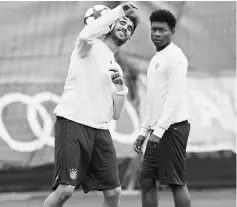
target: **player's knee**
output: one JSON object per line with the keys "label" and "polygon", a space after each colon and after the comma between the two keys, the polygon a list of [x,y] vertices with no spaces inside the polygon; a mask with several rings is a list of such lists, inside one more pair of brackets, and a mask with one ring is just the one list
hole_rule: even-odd
{"label": "player's knee", "polygon": [[169,186],[171,189],[175,197],[182,197],[183,200],[184,198],[187,202],[191,202],[191,196],[186,185],[181,185],[183,186],[177,185],[169,185]]}
{"label": "player's knee", "polygon": [[151,179],[143,179],[141,180],[140,181],[141,189],[144,191],[148,191],[154,187],[155,185],[155,180]]}
{"label": "player's knee", "polygon": [[59,185],[56,190],[55,192],[59,197],[61,201],[65,201],[72,196],[75,189],[75,186],[67,185]]}
{"label": "player's knee", "polygon": [[117,188],[106,190],[103,192],[104,194],[105,199],[110,200],[115,200],[120,199],[121,195],[121,187],[117,187]]}
{"label": "player's knee", "polygon": [[176,194],[178,193],[187,191],[186,188],[188,187],[184,186],[183,186],[175,184],[169,184],[169,186],[173,193]]}

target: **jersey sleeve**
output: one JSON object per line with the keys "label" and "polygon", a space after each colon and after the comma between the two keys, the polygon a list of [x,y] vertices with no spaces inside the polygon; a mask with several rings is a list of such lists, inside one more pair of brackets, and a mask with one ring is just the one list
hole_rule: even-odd
{"label": "jersey sleeve", "polygon": [[[128,89],[126,85],[124,84],[125,85],[114,84],[114,90],[112,95],[113,101],[113,117],[111,117],[115,120],[119,119],[123,113],[125,109],[127,100]],[[118,70],[121,76],[123,76],[123,72],[120,66],[116,63],[115,62],[114,68],[115,66]]]}
{"label": "jersey sleeve", "polygon": [[173,117],[177,114],[175,114],[177,107],[179,107],[186,92],[187,72],[188,63],[186,59],[182,59],[176,60],[169,65],[168,70],[169,75],[168,90],[168,94],[166,99],[165,104],[160,117],[157,122],[157,123],[154,128],[154,135],[155,135],[161,138],[166,130],[167,130],[172,123],[173,119]]}
{"label": "jersey sleeve", "polygon": [[151,130],[151,125],[149,123],[149,119],[148,115],[150,114],[149,110],[150,110],[149,106],[147,106],[146,111],[145,117],[140,127],[139,135],[141,135],[145,137],[147,137],[149,133]]}
{"label": "jersey sleeve", "polygon": [[[151,130],[151,125],[149,124],[150,122],[150,109],[149,104],[146,104],[145,115],[140,126],[139,135],[141,135],[145,137],[147,137],[149,133]],[[154,57],[153,57],[150,62],[148,68],[147,73],[150,70],[151,66],[153,63]]]}
{"label": "jersey sleeve", "polygon": [[115,89],[112,95],[113,99],[113,119],[116,120],[120,118],[124,111],[126,106],[127,97],[128,91],[128,89],[126,85],[119,85],[115,84]]}

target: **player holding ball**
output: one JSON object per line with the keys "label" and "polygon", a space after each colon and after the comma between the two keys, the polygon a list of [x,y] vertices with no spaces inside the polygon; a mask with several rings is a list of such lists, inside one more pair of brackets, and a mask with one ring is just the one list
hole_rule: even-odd
{"label": "player holding ball", "polygon": [[62,207],[66,200],[71,197],[76,187],[82,186],[85,193],[94,190],[103,191],[104,197],[103,207],[119,207],[121,188],[118,170],[116,153],[109,130],[109,121],[118,119],[124,111],[128,89],[125,85],[122,70],[115,60],[114,55],[118,50],[133,34],[137,26],[139,19],[134,10],[138,8],[132,3],[128,2],[122,4],[111,10],[110,9],[102,14],[102,11],[98,10],[94,7],[93,11],[89,16],[95,19],[89,22],[85,19],[86,24],[78,36],[74,49],[71,55],[70,63],[63,94],[55,110],[56,117],[55,128],[55,154],[53,192],[46,198],[43,207]]}

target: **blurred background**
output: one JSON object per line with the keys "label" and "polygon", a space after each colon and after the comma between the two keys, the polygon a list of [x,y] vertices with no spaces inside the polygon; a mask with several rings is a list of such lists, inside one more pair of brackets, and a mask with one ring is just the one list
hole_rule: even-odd
{"label": "blurred background", "polygon": [[[144,107],[146,103],[146,73],[149,62],[156,51],[150,39],[150,25],[149,18],[152,11],[159,8],[163,8],[171,10],[177,18],[177,26],[174,41],[185,53],[189,61],[188,81],[189,85],[189,96],[191,131],[187,149],[188,153],[187,174],[188,183],[190,189],[225,188],[235,188],[236,182],[236,103],[235,99],[236,91],[235,79],[236,71],[236,2],[207,1],[173,2],[140,1],[135,2],[139,9],[141,22],[130,41],[116,54],[116,58],[124,71],[126,84],[129,88],[129,102],[122,118],[111,125],[111,132],[115,145],[119,161],[120,177],[123,189],[132,191],[140,188],[137,178],[140,164],[140,157],[133,152],[133,143],[138,134],[139,126],[144,114]],[[84,24],[83,19],[85,11],[91,6],[97,4],[102,4],[113,8],[121,3],[117,1],[105,1],[43,2],[30,1],[22,2],[0,2],[0,128],[0,192],[50,191],[52,182],[54,150],[54,133],[53,129],[55,118],[53,111],[63,91],[64,82],[68,71],[70,55],[74,47],[75,41]]]}

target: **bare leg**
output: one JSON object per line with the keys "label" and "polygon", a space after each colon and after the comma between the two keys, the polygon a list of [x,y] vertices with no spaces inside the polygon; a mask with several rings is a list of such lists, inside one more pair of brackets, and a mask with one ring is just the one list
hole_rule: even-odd
{"label": "bare leg", "polygon": [[175,207],[191,207],[191,198],[190,194],[186,185],[182,186],[178,185],[170,185],[170,187],[172,191],[174,199],[175,205]]}
{"label": "bare leg", "polygon": [[141,181],[142,195],[142,207],[157,207],[158,205],[158,195],[157,191],[156,180],[152,179],[145,179]]}
{"label": "bare leg", "polygon": [[74,191],[75,187],[76,186],[66,185],[59,185],[56,190],[49,195],[46,199],[43,205],[43,207],[62,207],[66,200],[68,200],[72,195]]}
{"label": "bare leg", "polygon": [[121,191],[121,187],[118,187],[114,189],[111,189],[103,191],[104,195],[104,200],[103,207],[119,207],[120,203]]}

